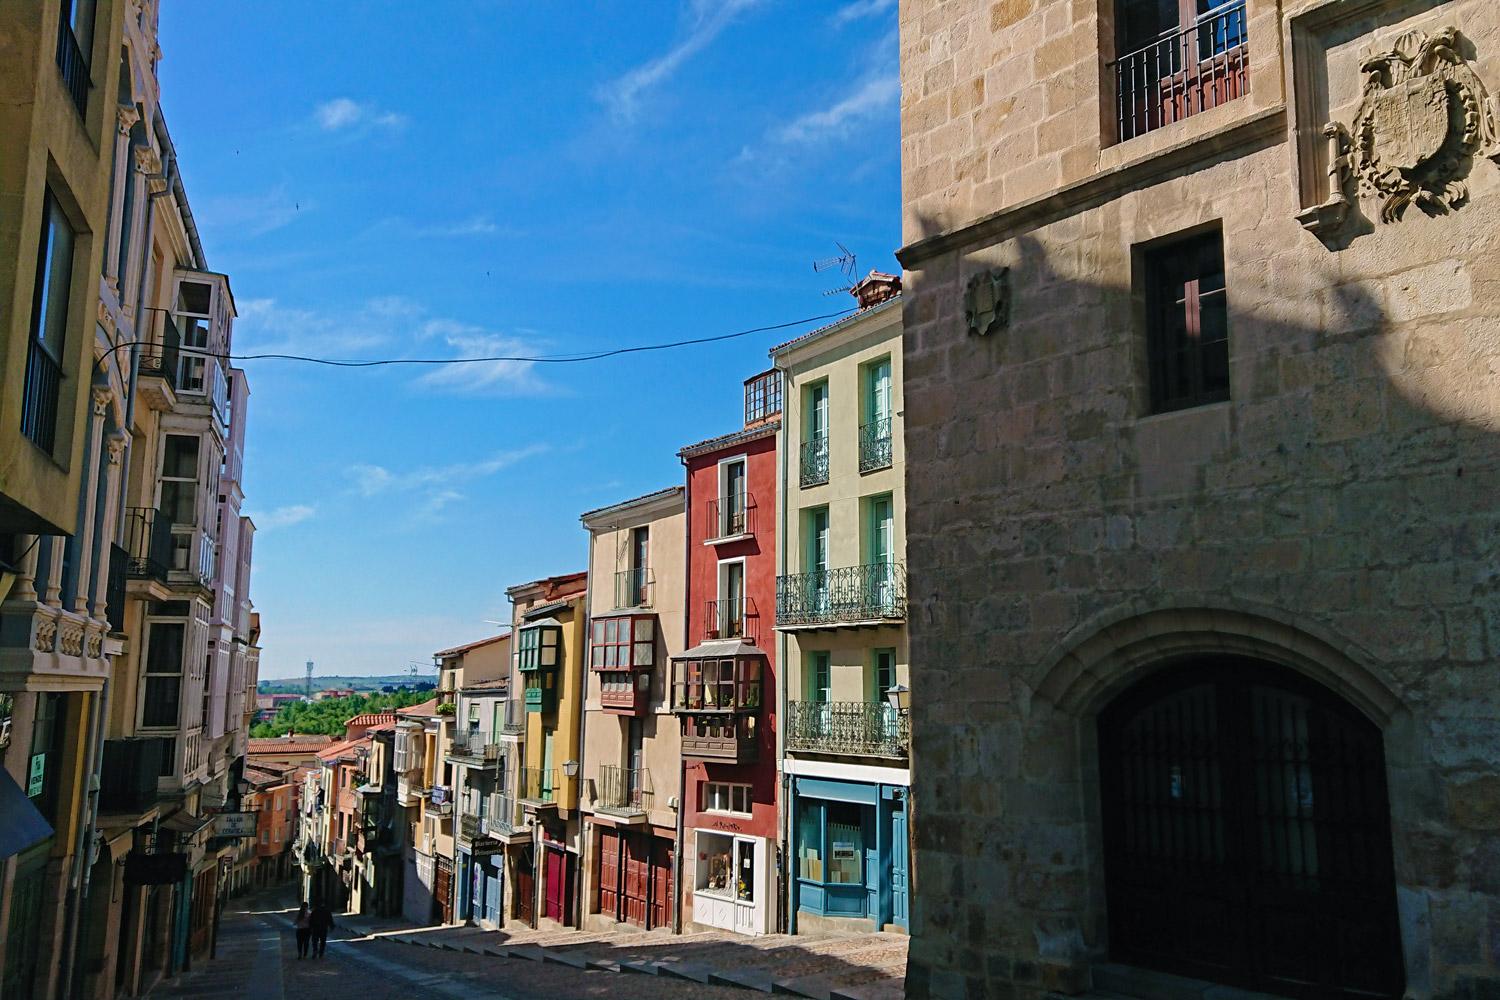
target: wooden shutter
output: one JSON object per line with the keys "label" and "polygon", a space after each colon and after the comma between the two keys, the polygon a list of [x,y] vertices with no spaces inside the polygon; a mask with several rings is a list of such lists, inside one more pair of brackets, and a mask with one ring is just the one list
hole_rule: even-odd
{"label": "wooden shutter", "polygon": [[605,828],[601,832],[599,862],[599,879],[598,906],[600,914],[619,919],[620,847],[620,837],[617,831]]}

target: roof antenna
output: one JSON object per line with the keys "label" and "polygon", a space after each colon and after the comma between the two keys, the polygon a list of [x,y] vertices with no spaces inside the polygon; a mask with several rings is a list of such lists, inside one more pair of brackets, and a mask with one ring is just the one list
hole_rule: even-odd
{"label": "roof antenna", "polygon": [[[814,261],[812,266],[815,273],[819,273],[838,268],[846,279],[852,282],[856,269],[856,255],[840,242],[834,241],[840,252],[837,256]],[[851,291],[855,285],[851,284],[825,291],[823,296],[831,296]]]}

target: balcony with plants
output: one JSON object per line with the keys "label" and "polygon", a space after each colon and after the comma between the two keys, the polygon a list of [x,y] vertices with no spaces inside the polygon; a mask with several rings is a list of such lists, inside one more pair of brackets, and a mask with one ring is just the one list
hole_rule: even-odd
{"label": "balcony with plants", "polygon": [[759,728],[764,696],[765,660],[758,652],[749,655],[710,658],[688,657],[674,662],[672,712],[680,717],[682,728],[681,754],[685,757],[739,763],[753,762],[758,756]]}

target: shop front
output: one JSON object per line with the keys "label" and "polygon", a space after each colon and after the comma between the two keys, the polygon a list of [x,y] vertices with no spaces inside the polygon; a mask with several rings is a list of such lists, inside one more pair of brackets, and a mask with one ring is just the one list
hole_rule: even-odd
{"label": "shop front", "polygon": [[753,935],[769,933],[774,930],[774,846],[771,839],[712,829],[693,830],[694,839],[693,894],[693,921],[700,925]]}
{"label": "shop front", "polygon": [[907,821],[908,789],[902,785],[846,781],[798,776],[793,778],[793,907],[802,931],[827,920],[829,928],[845,925],[852,929],[878,930],[891,926],[908,927],[909,847]]}
{"label": "shop front", "polygon": [[460,885],[465,887],[464,900],[466,918],[481,926],[496,930],[501,925],[503,874],[503,854],[477,848],[473,854],[464,853],[460,855],[461,872]]}

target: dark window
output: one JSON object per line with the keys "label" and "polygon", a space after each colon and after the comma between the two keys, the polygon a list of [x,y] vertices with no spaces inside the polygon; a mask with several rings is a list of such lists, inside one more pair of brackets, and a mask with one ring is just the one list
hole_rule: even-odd
{"label": "dark window", "polygon": [[1177,121],[1242,96],[1248,88],[1248,60],[1245,0],[1116,0],[1116,57],[1112,68],[1117,97],[1118,139],[1122,141]]}
{"label": "dark window", "polygon": [[1226,288],[1221,233],[1214,232],[1152,251],[1145,259],[1148,333],[1153,410],[1159,413],[1228,399],[1230,394]]}
{"label": "dark window", "polygon": [[178,723],[178,710],[182,678],[182,669],[186,623],[152,622],[149,627],[147,650],[144,701],[141,725],[149,727],[176,727]]}
{"label": "dark window", "polygon": [[55,198],[49,190],[44,198],[42,231],[39,244],[22,412],[22,431],[33,442],[50,453],[55,444],[61,380],[75,235]]}
{"label": "dark window", "polygon": [[64,0],[60,12],[56,61],[67,89],[79,113],[86,111],[88,91],[91,85],[89,67],[93,42],[96,7],[96,0]]}

